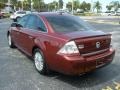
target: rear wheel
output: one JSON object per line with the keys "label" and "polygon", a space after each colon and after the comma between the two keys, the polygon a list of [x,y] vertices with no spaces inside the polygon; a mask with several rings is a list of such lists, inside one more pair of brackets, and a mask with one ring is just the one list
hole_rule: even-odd
{"label": "rear wheel", "polygon": [[11,35],[9,33],[8,36],[8,44],[10,48],[14,48],[15,46],[13,42],[12,41]]}
{"label": "rear wheel", "polygon": [[47,68],[44,58],[42,51],[39,49],[35,49],[34,54],[34,61],[35,67],[39,73],[40,72],[42,74],[47,74]]}

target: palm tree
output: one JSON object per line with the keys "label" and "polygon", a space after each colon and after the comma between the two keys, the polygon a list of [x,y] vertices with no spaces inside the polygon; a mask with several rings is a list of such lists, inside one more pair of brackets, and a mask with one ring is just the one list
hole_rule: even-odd
{"label": "palm tree", "polygon": [[90,3],[86,3],[84,0],[80,5],[80,9],[81,9],[85,11],[90,11],[91,5]]}
{"label": "palm tree", "polygon": [[72,9],[72,2],[68,2],[66,5],[66,7],[70,12]]}
{"label": "palm tree", "polygon": [[5,7],[5,3],[7,3],[7,0],[0,0],[0,10],[4,8]]}
{"label": "palm tree", "polygon": [[46,10],[45,2],[44,4],[44,0],[32,0],[33,2],[33,8],[38,11],[41,12],[39,11],[44,11],[45,8]]}
{"label": "palm tree", "polygon": [[7,3],[9,1],[7,0],[0,0],[0,3]]}
{"label": "palm tree", "polygon": [[96,1],[93,8],[97,10],[97,14],[102,8],[101,4],[98,0],[97,3]]}
{"label": "palm tree", "polygon": [[106,7],[109,12],[110,12],[113,6],[111,5],[107,5]]}
{"label": "palm tree", "polygon": [[110,4],[113,6],[114,10],[114,11],[118,11],[118,10],[120,6],[120,5],[119,1],[112,1]]}
{"label": "palm tree", "polygon": [[64,4],[63,0],[59,0],[58,3],[59,1],[59,9],[62,9],[63,7],[63,2]]}
{"label": "palm tree", "polygon": [[11,4],[13,5],[15,11],[17,4],[17,0],[11,0]]}
{"label": "palm tree", "polygon": [[74,10],[76,10],[80,7],[80,3],[79,0],[76,0],[72,3],[74,3]]}

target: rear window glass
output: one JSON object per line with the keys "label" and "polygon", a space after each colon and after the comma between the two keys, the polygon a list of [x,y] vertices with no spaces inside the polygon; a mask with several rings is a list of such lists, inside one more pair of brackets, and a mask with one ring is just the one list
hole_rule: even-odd
{"label": "rear window glass", "polygon": [[53,29],[57,32],[68,32],[79,31],[92,30],[93,28],[87,23],[82,20],[78,17],[76,16],[72,16],[68,15],[68,16],[59,15],[55,15],[53,16],[46,16],[46,17],[48,21],[51,25]]}

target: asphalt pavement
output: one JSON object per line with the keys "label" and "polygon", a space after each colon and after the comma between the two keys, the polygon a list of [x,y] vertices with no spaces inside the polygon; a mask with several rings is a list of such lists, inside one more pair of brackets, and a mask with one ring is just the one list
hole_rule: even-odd
{"label": "asphalt pavement", "polygon": [[113,46],[116,50],[116,55],[113,62],[109,65],[103,68],[97,70],[93,72],[80,76],[67,76],[59,73],[53,72],[49,75],[45,76],[40,74],[36,71],[32,60],[31,60],[17,49],[10,49],[8,46],[8,44],[6,34],[9,27],[12,22],[11,20],[7,19],[1,19],[0,22],[0,90],[107,90],[107,88],[111,88],[111,90],[116,90],[118,89],[114,89],[118,86],[120,87],[120,42],[120,26],[118,23],[119,20],[118,17],[80,17],[82,18],[88,22],[98,30],[101,30],[105,32],[113,34],[112,41]]}

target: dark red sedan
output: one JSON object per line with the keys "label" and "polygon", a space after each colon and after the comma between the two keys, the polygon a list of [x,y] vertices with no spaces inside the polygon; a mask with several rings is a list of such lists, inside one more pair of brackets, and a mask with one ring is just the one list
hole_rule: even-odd
{"label": "dark red sedan", "polygon": [[45,13],[35,14],[30,14],[26,15],[23,17],[17,22],[12,24],[7,34],[9,46],[12,48],[16,46],[18,48],[23,52],[29,56],[33,58],[35,65],[36,69],[42,74],[46,74],[47,70],[52,70],[69,75],[77,75],[91,71],[96,69],[97,68],[105,66],[112,62],[115,52],[111,45],[111,34],[107,34],[101,31],[99,31],[93,30],[93,28],[85,22],[79,18],[79,17],[63,13],[53,13],[43,12]]}

